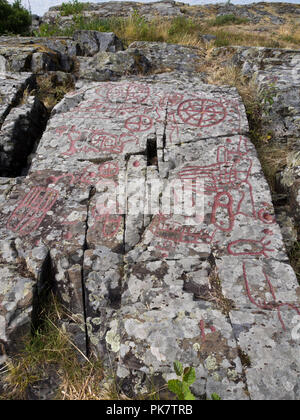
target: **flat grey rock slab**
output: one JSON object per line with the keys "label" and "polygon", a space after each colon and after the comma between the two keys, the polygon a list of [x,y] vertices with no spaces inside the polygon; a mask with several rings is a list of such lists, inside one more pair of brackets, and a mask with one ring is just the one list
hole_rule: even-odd
{"label": "flat grey rock slab", "polygon": [[[277,142],[291,136],[299,136],[299,114],[300,116],[299,101],[300,67],[300,55],[298,50],[275,49],[259,47],[237,47],[235,55],[233,59],[235,63],[241,65],[243,72],[248,76],[255,78],[262,93],[262,100],[266,102],[265,105],[268,109],[268,115],[267,116],[270,120],[270,125]],[[268,106],[268,100],[273,102]]]}
{"label": "flat grey rock slab", "polygon": [[5,70],[0,75],[0,126],[2,125],[6,117],[9,113],[12,108],[17,105],[18,101],[22,98],[23,93],[26,88],[27,87],[32,85],[32,75],[29,73],[10,73]]}
{"label": "flat grey rock slab", "polygon": [[115,52],[124,50],[123,44],[117,37],[114,33],[103,32],[83,30],[79,30],[74,32],[73,36],[73,40],[77,43],[77,55],[86,56],[92,56],[101,51]]}
{"label": "flat grey rock slab", "polygon": [[200,138],[218,137],[222,135],[231,135],[237,133],[247,133],[248,125],[243,106],[235,90],[228,90],[225,95],[220,89],[206,86],[203,91],[198,87],[192,85],[193,95],[188,91],[176,93],[172,92],[172,87],[155,85],[151,86],[136,82],[131,83],[123,82],[119,83],[104,83],[92,88],[65,98],[56,108],[37,151],[37,157],[43,160],[53,154],[60,159],[106,159],[129,154],[144,153],[148,139],[156,139],[158,148],[162,148],[165,140],[168,145],[194,141]]}
{"label": "flat grey rock slab", "polygon": [[249,364],[246,370],[246,375],[249,393],[254,400],[299,400],[299,341],[291,339],[293,332],[299,324],[300,317],[294,311],[288,310],[281,311],[281,322],[282,326],[278,328],[278,315],[276,310],[272,312],[268,311],[259,311],[253,310],[232,311],[230,317],[232,325],[237,337],[237,341],[244,355]]}
{"label": "flat grey rock slab", "polygon": [[[247,137],[248,125],[244,107],[235,89],[203,85],[198,78],[181,79],[171,74],[113,83],[93,83],[67,95],[55,108],[32,162],[29,174],[9,192],[0,212],[1,227],[0,238],[4,241],[21,242],[23,250],[44,246],[48,249],[56,271],[55,277],[59,293],[65,305],[80,316],[86,315],[86,329],[91,351],[103,359],[104,363],[114,368],[122,390],[132,395],[147,392],[145,377],[153,377],[157,386],[174,377],[173,362],[177,359],[196,368],[197,380],[192,388],[197,397],[217,392],[223,399],[296,398],[299,386],[299,360],[296,356],[299,343],[292,327],[299,317],[299,287],[294,273],[290,266],[280,231],[275,219],[271,196],[254,147]],[[168,199],[173,207],[153,213],[148,186],[150,182],[158,188],[158,204]],[[183,205],[182,184],[194,199],[191,207],[199,206],[197,213],[174,212],[174,205]],[[274,366],[285,372],[286,386],[275,387],[278,375]],[[125,185],[125,193],[116,197],[116,190]],[[174,193],[167,187],[177,182]]]}
{"label": "flat grey rock slab", "polygon": [[[214,389],[225,399],[235,396],[240,399],[248,399],[243,380],[243,372],[231,326],[224,315],[213,309],[209,302],[195,302],[192,295],[183,290],[185,271],[190,274],[206,265],[206,261],[202,261],[198,258],[188,258],[178,261],[156,261],[128,266],[127,279],[121,286],[123,290],[120,309],[111,315],[113,306],[108,297],[117,289],[119,280],[116,276],[113,283],[108,281],[110,270],[117,266],[117,261],[107,267],[105,255],[98,250],[99,259],[103,254],[105,265],[94,275],[90,274],[86,282],[89,293],[90,308],[94,310],[94,316],[88,318],[91,340],[95,348],[101,353],[104,346],[113,361],[118,355],[117,376],[124,381],[130,377],[136,393],[143,392],[147,384],[142,382],[144,374],[157,376],[158,371],[166,381],[175,377],[172,371],[172,361],[179,359],[186,365],[194,365],[198,378],[192,389],[198,397],[206,393],[206,382],[214,383]],[[116,287],[109,291],[109,284]],[[108,328],[105,330],[103,320]]]}
{"label": "flat grey rock slab", "polygon": [[146,57],[157,72],[164,72],[177,71],[186,73],[191,72],[198,72],[199,66],[205,53],[203,49],[174,44],[170,44],[161,42],[150,42],[136,41],[129,45],[128,50],[131,51],[137,50]]}

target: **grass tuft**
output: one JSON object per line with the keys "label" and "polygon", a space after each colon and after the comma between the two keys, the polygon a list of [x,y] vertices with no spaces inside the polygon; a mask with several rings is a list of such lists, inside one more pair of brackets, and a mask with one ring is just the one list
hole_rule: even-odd
{"label": "grass tuft", "polygon": [[66,75],[67,76],[58,82],[57,75],[47,74],[37,77],[37,89],[36,94],[39,99],[44,104],[48,111],[52,110],[54,106],[62,100],[67,92],[74,90],[74,81],[70,76]]}
{"label": "grass tuft", "polygon": [[211,61],[211,66],[212,72],[208,67],[208,82],[217,85],[229,85],[237,89],[243,101],[246,111],[249,123],[250,137],[256,148],[264,173],[272,191],[275,192],[276,176],[277,171],[286,167],[287,149],[277,145],[272,142],[273,134],[268,128],[267,120],[268,118],[268,110],[272,105],[277,92],[272,84],[260,90],[254,77],[250,79],[243,75],[240,68],[232,65],[222,66],[216,66],[215,61]]}
{"label": "grass tuft", "polygon": [[85,3],[80,2],[77,0],[71,0],[71,2],[67,3],[63,2],[60,8],[61,15],[64,16],[74,15],[79,14],[85,9],[86,5]]}
{"label": "grass tuft", "polygon": [[69,13],[74,4],[69,4],[65,12],[73,16],[72,24],[67,27],[61,27],[59,21],[54,25],[42,24],[35,35],[44,37],[53,36],[66,36],[71,37],[76,30],[96,30],[102,32],[114,32],[123,42],[126,46],[135,41],[164,42],[201,47],[205,45],[201,37],[205,34],[215,35],[216,39],[213,43],[215,47],[220,47],[233,45],[248,46],[257,46],[273,48],[299,48],[300,42],[300,34],[299,25],[294,23],[278,26],[271,26],[261,31],[258,25],[252,24],[245,18],[241,18],[231,15],[218,16],[213,19],[204,20],[197,17],[179,16],[172,18],[155,17],[151,20],[147,20],[136,11],[126,18],[113,17],[104,19],[86,19],[80,9],[79,2],[76,11]]}
{"label": "grass tuft", "polygon": [[210,21],[209,24],[212,26],[217,26],[234,25],[247,24],[249,20],[246,18],[244,18],[238,17],[233,14],[228,14],[224,15],[216,16],[216,18],[215,19]]}
{"label": "grass tuft", "polygon": [[105,371],[100,361],[95,359],[87,359],[71,340],[61,321],[70,315],[57,301],[53,295],[40,316],[42,320],[41,326],[33,335],[24,338],[23,349],[14,359],[9,361],[1,373],[5,391],[5,395],[0,396],[1,400],[27,400],[30,389],[38,388],[40,381],[47,381],[54,375],[57,388],[54,399],[63,400],[94,400],[127,399],[124,395],[119,393],[115,384],[114,378]]}

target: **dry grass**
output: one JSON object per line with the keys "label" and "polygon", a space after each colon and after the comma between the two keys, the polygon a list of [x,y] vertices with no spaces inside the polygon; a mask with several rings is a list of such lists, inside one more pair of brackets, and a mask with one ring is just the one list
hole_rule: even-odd
{"label": "dry grass", "polygon": [[[209,83],[221,86],[228,85],[236,88],[241,96],[248,115],[261,119],[262,110],[261,107],[260,94],[255,79],[249,79],[245,77],[237,66],[231,65],[224,66],[222,63],[224,57],[220,57],[218,63],[218,58],[210,57],[208,52],[208,58],[206,66],[208,70],[208,83]],[[229,52],[226,58],[228,59],[231,57],[232,53]]]}
{"label": "dry grass", "polygon": [[23,95],[20,102],[21,105],[26,104],[29,96],[30,96],[32,92],[29,88],[30,87],[26,87],[25,91],[24,89]]}
{"label": "dry grass", "polygon": [[24,350],[12,360],[8,362],[1,374],[2,380],[5,385],[6,393],[0,397],[3,400],[26,400],[30,387],[38,387],[38,382],[47,380],[54,372],[58,386],[55,399],[64,400],[91,400],[128,399],[123,394],[119,393],[113,377],[103,367],[99,360],[87,359],[73,342],[63,327],[61,322],[63,318],[69,317],[68,312],[57,303],[56,299],[52,296],[50,303],[41,315],[43,322],[43,327],[36,331],[33,337],[25,337],[23,345]]}
{"label": "dry grass", "polygon": [[[268,128],[266,108],[266,101],[270,99],[275,93],[270,86],[269,90],[263,91],[259,89],[254,78],[249,79],[243,75],[238,67],[232,65],[224,66],[223,63],[224,57],[210,57],[210,50],[207,55],[207,62],[199,70],[208,72],[208,82],[212,84],[221,85],[229,85],[237,89],[244,103],[249,123],[251,141],[255,144],[260,161],[267,180],[272,190],[275,191],[275,177],[277,172],[286,166],[288,151],[287,147],[284,148],[280,145],[276,145],[273,141],[273,134]],[[229,59],[231,53],[229,52],[226,58]]]}
{"label": "dry grass", "polygon": [[289,252],[289,257],[291,265],[293,268],[297,277],[299,283],[300,285],[300,241],[296,241],[293,246]]}
{"label": "dry grass", "polygon": [[278,33],[279,38],[281,43],[287,47],[299,49],[300,41],[300,31],[299,24],[294,23],[292,22],[293,23],[283,25],[279,28]]}
{"label": "dry grass", "polygon": [[[214,45],[218,47],[233,45],[290,48],[299,48],[300,42],[300,31],[299,24],[295,19],[295,14],[283,16],[288,23],[283,25],[275,25],[268,16],[257,15],[261,20],[257,25],[246,19],[230,14],[218,16],[219,10],[216,5],[196,6],[182,5],[181,10],[184,15],[173,18],[163,18],[158,16],[149,21],[137,12],[126,18],[90,19],[86,21],[81,13],[75,13],[70,28],[62,29],[58,24],[50,26],[45,24],[41,26],[39,35],[43,36],[60,35],[71,36],[76,29],[96,30],[106,32],[114,31],[127,47],[133,41],[157,41],[204,47],[200,37],[204,34],[211,34],[217,36]],[[282,17],[276,6],[266,4],[263,9],[274,16]],[[199,19],[199,12],[203,16]]]}
{"label": "dry grass", "polygon": [[169,20],[159,17],[157,17],[148,22],[142,17],[137,14],[133,14],[130,18],[117,21],[112,21],[113,30],[119,38],[121,38],[124,42],[126,46],[135,41],[141,41],[164,42],[193,46],[201,46],[203,45],[200,39],[200,21],[180,17]]}
{"label": "dry grass", "polygon": [[58,83],[55,75],[48,74],[50,75],[45,74],[37,77],[37,91],[36,93],[38,97],[48,110],[48,112],[52,110],[54,106],[62,100],[66,93],[74,90],[74,83],[71,77],[66,76],[66,79],[62,81],[64,82]]}
{"label": "dry grass", "polygon": [[62,29],[58,26],[41,25],[39,36],[72,36],[73,32],[78,29],[95,30],[102,32],[113,32],[123,41],[126,46],[135,41],[164,42],[173,43],[182,45],[202,47],[206,44],[201,39],[202,34],[211,34],[216,36],[214,43],[215,47],[235,45],[246,46],[257,46],[275,48],[299,48],[300,42],[300,33],[299,26],[292,22],[285,25],[279,25],[265,24],[257,25],[250,23],[234,23],[223,25],[216,24],[216,19],[204,19],[185,17],[177,17],[172,19],[168,19],[157,17],[150,21],[147,21],[136,13],[128,18],[114,18],[90,21],[85,21],[82,19],[77,19],[70,28]]}
{"label": "dry grass", "polygon": [[[57,299],[52,295],[39,317],[42,321],[40,328],[35,331],[34,335],[25,337],[20,345],[24,349],[5,365],[0,371],[0,378],[6,393],[0,394],[0,400],[26,400],[31,398],[33,389],[37,395],[40,386],[46,383],[51,389],[55,388],[51,399],[58,400],[131,400],[120,389],[115,378],[115,372],[104,368],[100,360],[93,357],[87,358],[72,340],[71,336],[66,331],[65,322],[76,322],[76,317],[58,303]],[[166,392],[167,384],[158,388],[152,383],[151,376],[148,380],[149,392],[136,397],[140,400],[158,400],[161,392]]]}
{"label": "dry grass", "polygon": [[265,175],[270,187],[274,193],[276,189],[276,174],[286,166],[287,161],[287,157],[289,150],[286,148],[272,143],[268,143],[262,144],[257,148],[258,155]]}

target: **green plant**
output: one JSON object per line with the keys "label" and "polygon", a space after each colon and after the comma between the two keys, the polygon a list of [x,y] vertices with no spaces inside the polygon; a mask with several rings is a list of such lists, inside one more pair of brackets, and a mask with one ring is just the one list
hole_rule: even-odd
{"label": "green plant", "polygon": [[180,16],[173,18],[171,22],[171,25],[168,32],[169,35],[172,36],[185,33],[190,33],[196,31],[199,26],[196,21],[193,20],[184,16]]}
{"label": "green plant", "polygon": [[217,401],[221,400],[221,398],[218,394],[214,393],[211,395],[211,398],[212,400]]}
{"label": "green plant", "polygon": [[178,400],[195,400],[195,396],[191,392],[189,387],[195,382],[196,378],[195,369],[191,367],[187,367],[183,368],[183,365],[178,361],[174,361],[174,368],[175,372],[179,379],[169,380],[168,383],[168,389],[172,392],[177,396]]}
{"label": "green plant", "polygon": [[248,22],[248,20],[249,19],[245,18],[238,17],[232,14],[229,14],[225,15],[217,16],[214,20],[210,22],[211,26],[219,26],[230,25],[234,24],[235,25],[244,24]]}
{"label": "green plant", "polygon": [[275,101],[275,99],[278,93],[278,89],[276,87],[275,83],[272,82],[261,89],[259,93],[259,97],[262,103],[263,107],[264,110],[268,113],[272,107]]}
{"label": "green plant", "polygon": [[0,34],[10,33],[14,33],[24,35],[28,33],[31,23],[31,16],[28,10],[25,9],[21,4],[21,0],[15,0],[11,6],[6,0],[0,0]]}
{"label": "green plant", "polygon": [[[81,320],[59,304],[56,298],[52,295],[39,316],[40,325],[34,331],[34,335],[25,337],[22,341],[23,350],[7,363],[1,374],[1,379],[5,385],[5,395],[0,396],[0,400],[18,400],[27,399],[28,390],[39,386],[40,381],[55,377],[56,389],[55,399],[70,400],[96,400],[121,399],[125,398],[117,389],[111,372],[105,371],[100,361],[93,358],[88,359],[74,343],[62,324],[63,320],[74,323],[81,327]],[[103,386],[103,379],[107,387]]]}
{"label": "green plant", "polygon": [[80,2],[77,0],[72,0],[71,2],[67,3],[62,3],[60,10],[62,16],[67,16],[75,14],[75,15],[81,13],[84,9],[86,5],[84,3]]}

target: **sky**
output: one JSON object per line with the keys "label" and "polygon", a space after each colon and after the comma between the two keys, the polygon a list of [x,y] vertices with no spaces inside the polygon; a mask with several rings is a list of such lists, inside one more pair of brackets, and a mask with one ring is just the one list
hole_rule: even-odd
{"label": "sky", "polygon": [[[22,3],[27,9],[30,4],[32,13],[41,16],[52,6],[59,5],[65,2],[69,2],[72,0],[22,0]],[[226,1],[219,0],[221,1],[212,0],[177,0],[189,4],[198,4],[202,5],[205,4],[222,3]],[[256,2],[251,0],[231,0],[231,4],[248,4]],[[82,2],[87,2],[100,3],[104,0],[79,0]],[[287,3],[293,3],[300,4],[300,0],[288,0]],[[283,2],[283,0],[267,0],[270,2]],[[141,2],[151,2],[151,0],[138,0]],[[8,0],[9,3],[13,3],[13,0]]]}

